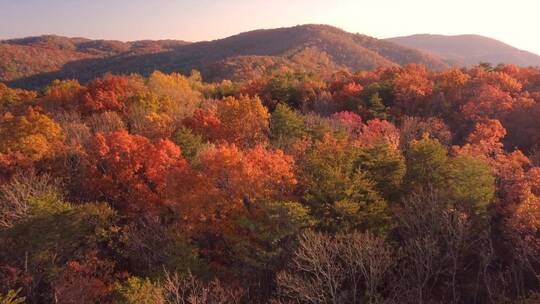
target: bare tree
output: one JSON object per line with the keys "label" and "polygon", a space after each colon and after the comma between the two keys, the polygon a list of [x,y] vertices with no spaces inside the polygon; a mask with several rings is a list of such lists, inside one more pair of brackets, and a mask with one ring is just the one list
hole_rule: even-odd
{"label": "bare tree", "polygon": [[108,112],[98,113],[92,114],[90,117],[86,118],[86,124],[91,130],[91,131],[95,133],[100,132],[113,132],[126,129],[125,125],[121,117],[115,112],[107,111]]}
{"label": "bare tree", "polygon": [[[384,239],[377,237],[368,232],[366,233],[355,233],[342,237],[343,252],[342,257],[347,268],[355,270],[355,274],[351,272],[351,278],[360,277],[362,283],[365,289],[365,297],[369,303],[379,303],[383,302],[382,296],[379,292],[379,288],[383,285],[386,277],[395,263],[395,253],[392,247],[386,243]],[[361,301],[356,290],[359,282],[354,282],[355,289],[353,295],[353,300],[355,304]]]}
{"label": "bare tree", "polygon": [[283,272],[278,274],[277,278],[280,294],[285,297],[299,300],[302,303],[342,303],[341,294],[342,290],[347,278],[343,265],[339,261],[339,245],[332,237],[319,233],[308,231],[301,236],[298,249],[296,251],[290,265],[291,271]]}
{"label": "bare tree", "polygon": [[282,302],[315,303],[383,303],[385,299],[379,290],[385,283],[395,260],[393,249],[384,240],[369,233],[353,233],[334,236],[308,231],[301,236],[298,248],[294,255],[287,271],[278,274],[278,291]]}
{"label": "bare tree", "polygon": [[229,289],[222,286],[219,280],[215,279],[209,283],[206,284],[202,282],[190,273],[184,276],[182,276],[177,273],[172,274],[165,270],[165,277],[161,285],[166,299],[166,303],[173,304],[231,304],[240,303],[242,292],[238,289]]}
{"label": "bare tree", "polygon": [[469,255],[476,251],[475,246],[479,246],[481,241],[485,236],[475,229],[472,213],[460,210],[453,204],[445,199],[440,193],[431,189],[427,189],[412,194],[404,200],[402,206],[397,212],[399,223],[398,233],[401,240],[404,260],[402,264],[403,284],[416,292],[415,302],[422,303],[426,301],[425,296],[431,294],[431,288],[444,286],[448,293],[440,293],[438,297],[452,303],[459,303],[462,296],[458,277],[466,272],[471,262]]}
{"label": "bare tree", "polygon": [[14,222],[27,216],[31,212],[30,200],[34,197],[38,197],[52,193],[57,195],[61,193],[59,181],[46,174],[42,175],[38,175],[33,171],[28,172],[22,172],[16,173],[10,182],[0,187],[0,227],[8,228],[12,226]]}

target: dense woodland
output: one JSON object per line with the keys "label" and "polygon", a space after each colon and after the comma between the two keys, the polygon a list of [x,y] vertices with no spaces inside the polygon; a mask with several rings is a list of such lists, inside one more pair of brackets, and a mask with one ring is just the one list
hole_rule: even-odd
{"label": "dense woodland", "polygon": [[302,25],[293,27],[251,31],[218,40],[190,43],[172,40],[127,42],[64,37],[58,36],[44,36],[0,41],[0,81],[8,82],[10,86],[30,89],[41,88],[56,79],[77,79],[83,82],[87,82],[108,72],[119,74],[137,73],[147,77],[156,69],[165,73],[180,72],[188,75],[193,68],[200,71],[206,81],[219,82],[225,79],[236,81],[247,81],[280,71],[303,72],[311,72],[326,78],[338,70],[364,70],[408,64],[422,64],[431,69],[442,69],[450,67],[441,58],[390,42],[363,35],[349,33],[335,27],[324,25]]}
{"label": "dense woodland", "polygon": [[354,73],[339,72],[327,77],[318,74],[283,72],[239,82],[225,81],[207,84],[195,70],[190,76],[154,72],[149,76],[108,74],[83,84],[73,80],[55,81],[39,92],[0,86],[0,304],[27,303],[275,303],[539,303],[540,292],[540,70],[506,65],[494,67],[485,64],[466,69],[431,71],[420,65],[395,66]]}

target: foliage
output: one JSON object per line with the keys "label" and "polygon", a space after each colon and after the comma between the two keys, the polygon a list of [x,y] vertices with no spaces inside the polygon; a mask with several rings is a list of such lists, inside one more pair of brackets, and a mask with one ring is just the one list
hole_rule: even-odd
{"label": "foliage", "polygon": [[304,122],[304,118],[285,104],[278,104],[271,115],[270,124],[270,139],[275,146],[281,148],[287,148],[295,141],[307,135],[307,131]]}
{"label": "foliage", "polygon": [[0,147],[0,153],[4,153],[19,152],[25,156],[35,161],[54,155],[61,147],[64,139],[63,131],[56,122],[48,116],[30,107],[24,113],[17,115],[6,111],[0,121],[0,136],[2,140]]}
{"label": "foliage", "polygon": [[20,294],[21,289],[17,289],[19,290],[10,290],[4,295],[0,295],[0,303],[5,304],[21,304],[25,302],[25,297],[18,297],[19,292]]}
{"label": "foliage", "polygon": [[133,304],[137,303],[146,304],[156,304],[165,303],[162,290],[156,285],[147,279],[143,279],[135,277],[130,277],[124,284],[120,284],[116,286],[115,291],[115,300],[113,300],[113,303],[124,304]]}
{"label": "foliage", "polygon": [[[319,49],[321,41],[312,41],[310,49],[287,54],[287,59],[260,57],[225,59],[233,70],[245,71],[246,81],[202,82],[204,73],[220,73],[219,64],[187,76],[154,72],[148,77],[106,75],[96,79],[54,81],[40,93],[0,86],[0,293],[3,301],[38,303],[400,303],[508,303],[534,301],[539,290],[540,232],[540,70],[533,68],[475,66],[470,68],[431,71],[419,65],[381,67],[368,72],[310,73],[295,68],[317,58],[313,70],[330,66],[337,62],[352,64],[349,55],[331,58],[342,43],[332,28],[306,27],[334,42]],[[94,43],[52,38],[16,42],[76,52],[123,54],[144,46],[110,42]],[[348,38],[375,49],[379,42],[357,35]],[[390,44],[376,52],[392,53]]]}

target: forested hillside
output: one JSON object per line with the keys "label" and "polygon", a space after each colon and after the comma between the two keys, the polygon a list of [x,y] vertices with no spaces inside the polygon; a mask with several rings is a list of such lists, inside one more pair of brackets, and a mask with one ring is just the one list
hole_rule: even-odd
{"label": "forested hillside", "polygon": [[[97,41],[50,36],[5,41],[0,43],[0,47],[10,51],[0,55],[0,81],[9,81],[12,86],[26,88],[41,88],[56,79],[77,79],[82,82],[86,82],[107,72],[120,73],[138,73],[147,76],[155,70],[189,73],[193,69],[199,70],[208,81],[218,81],[229,79],[242,81],[286,71],[314,72],[324,77],[343,69],[353,71],[413,63],[424,64],[429,68],[440,69],[447,67],[446,62],[416,50],[400,46],[393,43],[363,35],[349,33],[334,27],[323,25],[304,25],[295,27],[252,31],[217,40],[187,44],[179,41],[143,41],[128,43],[116,41]],[[33,56],[37,51],[42,51],[38,56]]]}
{"label": "forested hillside", "polygon": [[[204,82],[197,71],[188,76],[155,72],[147,76],[106,74],[83,85],[75,80],[55,80],[39,92],[0,86],[0,303],[519,303],[538,303],[540,288],[540,70],[506,65],[494,67],[483,65],[465,69],[430,70],[422,65],[389,66],[355,73],[342,71],[325,78],[318,74],[286,71],[242,81]],[[290,46],[276,46],[276,55]]]}
{"label": "forested hillside", "polygon": [[163,52],[188,43],[183,41],[171,40],[125,42],[109,40],[93,40],[82,38],[70,38],[52,35],[6,40],[0,41],[0,81],[7,82],[33,76],[54,73],[62,75],[61,71],[70,63],[85,62],[91,59],[100,59],[116,57],[125,57]]}
{"label": "forested hillside", "polygon": [[385,40],[404,46],[417,49],[442,59],[449,64],[457,66],[471,66],[484,62],[496,65],[503,63],[509,64],[513,64],[525,67],[535,66],[536,67],[540,66],[540,56],[536,54],[522,50],[516,48],[497,40],[477,35],[461,35],[451,36],[439,35],[421,34],[409,36],[390,38]]}

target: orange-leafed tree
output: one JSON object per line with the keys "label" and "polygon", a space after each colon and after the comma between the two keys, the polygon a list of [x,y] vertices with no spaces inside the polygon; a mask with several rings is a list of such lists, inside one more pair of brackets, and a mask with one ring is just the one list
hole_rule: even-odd
{"label": "orange-leafed tree", "polygon": [[64,137],[61,127],[51,118],[45,114],[29,106],[27,110],[19,114],[13,114],[9,112],[4,113],[0,120],[0,153],[19,153],[35,161],[52,156],[61,149],[63,143]]}
{"label": "orange-leafed tree", "polygon": [[114,262],[103,260],[98,258],[95,252],[91,252],[84,261],[69,261],[60,274],[58,278],[54,283],[54,294],[57,299],[57,303],[68,304],[73,304],[77,303],[84,304],[89,304],[107,301],[114,287],[115,280],[114,269]]}
{"label": "orange-leafed tree", "polygon": [[163,197],[168,173],[173,170],[182,170],[186,168],[187,164],[181,154],[180,148],[168,140],[161,140],[155,143],[151,142],[148,138],[136,135],[131,135],[124,131],[96,134],[86,151],[88,157],[85,170],[89,195],[89,199],[101,200],[112,203],[117,209],[130,213],[142,211],[158,211],[159,207],[163,202]]}
{"label": "orange-leafed tree", "polygon": [[231,97],[224,98],[217,106],[217,114],[222,124],[223,139],[231,143],[241,146],[253,146],[261,142],[266,141],[269,124],[269,114],[267,110],[262,104],[260,98],[251,98],[246,96],[242,96],[238,99]]}
{"label": "orange-leafed tree", "polygon": [[30,101],[37,97],[37,93],[33,91],[29,91],[21,89],[14,89],[10,88],[4,84],[0,82],[0,109],[3,110],[12,106],[18,106],[21,102]]}
{"label": "orange-leafed tree", "polygon": [[473,132],[467,137],[467,144],[462,147],[462,151],[467,151],[474,155],[494,158],[503,153],[503,145],[501,141],[507,134],[506,130],[498,120],[486,120],[486,121],[477,123],[474,128]]}
{"label": "orange-leafed tree", "polygon": [[478,121],[484,119],[502,119],[510,112],[513,106],[513,99],[508,93],[494,86],[488,85],[483,85],[474,92],[474,97],[467,102],[462,109],[464,117],[473,121]]}
{"label": "orange-leafed tree", "polygon": [[424,109],[426,99],[433,93],[433,82],[430,80],[428,70],[422,65],[411,64],[406,66],[399,72],[398,72],[393,81],[395,98],[395,109],[402,113],[411,114]]}
{"label": "orange-leafed tree", "polygon": [[204,151],[200,157],[200,164],[196,170],[196,175],[190,174],[177,170],[169,176],[168,199],[191,228],[209,227],[199,225],[207,222],[222,223],[229,223],[234,215],[250,212],[256,210],[259,203],[264,200],[274,200],[287,198],[296,183],[293,159],[279,150],[275,151],[268,150],[259,145],[244,151],[233,144],[224,144]]}
{"label": "orange-leafed tree", "polygon": [[129,78],[126,76],[119,76],[108,74],[101,78],[96,79],[90,82],[86,88],[81,93],[79,98],[82,112],[88,113],[106,111],[123,111],[125,108],[125,102],[131,93],[129,89],[130,87]]}
{"label": "orange-leafed tree", "polygon": [[400,141],[400,133],[398,129],[390,122],[385,120],[374,119],[369,121],[362,127],[362,131],[358,139],[360,144],[369,146],[381,141],[385,141],[394,148],[398,148]]}
{"label": "orange-leafed tree", "polygon": [[269,129],[269,115],[268,111],[262,104],[258,97],[253,98],[241,95],[240,98],[227,97],[209,106],[205,109],[196,110],[193,116],[185,120],[185,125],[207,140],[220,143],[226,142],[235,144],[242,147],[252,147],[267,140]]}
{"label": "orange-leafed tree", "polygon": [[76,110],[78,100],[80,96],[83,92],[85,88],[76,80],[55,80],[44,90],[43,98],[47,105],[53,109],[60,108],[66,110]]}

